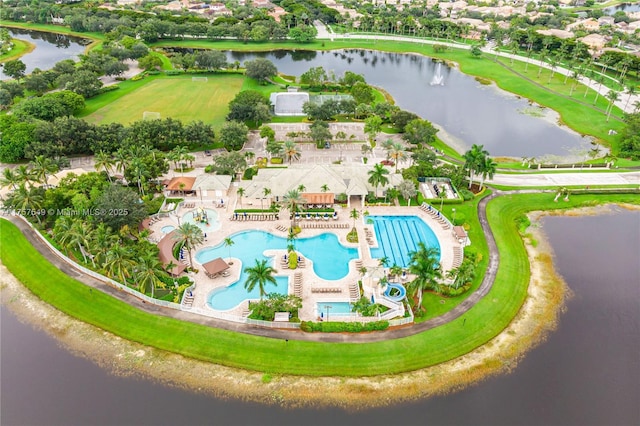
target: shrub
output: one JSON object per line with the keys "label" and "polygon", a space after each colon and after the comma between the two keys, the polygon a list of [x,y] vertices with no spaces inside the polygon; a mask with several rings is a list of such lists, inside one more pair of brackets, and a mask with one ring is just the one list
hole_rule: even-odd
{"label": "shrub", "polygon": [[301,330],[307,332],[354,332],[352,333],[386,330],[389,326],[389,322],[385,320],[386,321],[378,321],[365,323],[355,322],[307,322],[303,321],[301,324]]}
{"label": "shrub", "polygon": [[253,177],[258,173],[257,168],[251,167],[249,168],[248,168],[244,171],[243,178],[245,180],[252,180]]}
{"label": "shrub", "polygon": [[458,192],[461,197],[466,201],[469,201],[473,199],[474,197],[474,193],[465,188],[463,188],[458,191]]}
{"label": "shrub", "polygon": [[283,159],[279,157],[274,157],[270,159],[271,164],[283,164]]}

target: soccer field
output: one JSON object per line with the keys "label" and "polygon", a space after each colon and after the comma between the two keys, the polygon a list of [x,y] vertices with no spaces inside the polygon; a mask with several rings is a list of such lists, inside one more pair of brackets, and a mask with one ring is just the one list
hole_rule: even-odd
{"label": "soccer field", "polygon": [[160,113],[160,118],[170,117],[181,120],[185,123],[199,120],[218,127],[225,121],[225,117],[228,112],[228,104],[241,89],[244,79],[242,75],[209,75],[206,81],[192,81],[192,76],[169,77],[154,80],[134,91],[85,117],[87,121],[97,124],[116,122],[126,124],[143,119],[144,112]]}

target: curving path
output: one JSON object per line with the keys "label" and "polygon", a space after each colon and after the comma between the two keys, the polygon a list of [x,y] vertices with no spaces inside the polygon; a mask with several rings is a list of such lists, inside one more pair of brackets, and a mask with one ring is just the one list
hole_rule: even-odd
{"label": "curving path", "polygon": [[88,286],[103,292],[128,304],[151,314],[164,316],[231,331],[278,339],[304,340],[322,342],[340,342],[359,343],[381,341],[400,338],[417,334],[447,323],[461,316],[470,309],[483,297],[488,293],[493,284],[499,263],[499,257],[494,237],[486,219],[486,206],[489,201],[499,195],[497,191],[479,202],[478,211],[481,224],[486,236],[490,254],[487,270],[480,287],[463,302],[445,314],[427,321],[409,326],[396,328],[374,333],[347,334],[329,333],[308,333],[297,331],[272,329],[215,319],[191,313],[187,311],[180,311],[146,303],[130,294],[120,291],[103,281],[98,280],[81,272],[74,264],[61,257],[44,244],[40,236],[20,217],[3,214],[2,217],[10,221],[18,227],[33,246],[51,263],[64,273]]}

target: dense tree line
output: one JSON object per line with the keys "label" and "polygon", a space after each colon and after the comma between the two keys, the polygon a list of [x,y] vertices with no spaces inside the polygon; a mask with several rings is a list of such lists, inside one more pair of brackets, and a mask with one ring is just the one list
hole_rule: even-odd
{"label": "dense tree line", "polygon": [[283,40],[289,38],[302,43],[311,41],[315,38],[316,30],[311,24],[313,16],[335,17],[334,13],[327,12],[327,7],[311,0],[308,6],[313,4],[322,9],[322,13],[310,12],[305,19],[299,19],[301,13],[286,15],[280,23],[271,18],[265,9],[244,6],[236,8],[232,17],[220,17],[211,22],[207,18],[190,14],[154,10],[153,13],[143,13],[125,10],[109,10],[58,4],[44,0],[34,4],[26,4],[22,2],[4,2],[4,19],[25,22],[50,23],[52,17],[60,18],[75,32],[99,32],[107,35],[107,41],[118,40],[125,35],[135,38],[140,38],[146,42],[154,42],[161,39],[204,38],[210,39],[233,38],[239,40],[261,42],[272,40]]}
{"label": "dense tree line", "polygon": [[[25,159],[32,159],[39,155],[44,155],[51,158],[59,158],[75,155],[86,155],[100,152],[113,153],[121,149],[145,145],[164,151],[170,150],[177,146],[185,146],[189,144],[212,144],[215,136],[213,127],[200,121],[196,121],[186,124],[171,118],[136,121],[127,127],[118,123],[96,125],[79,118],[64,114],[46,120],[26,114],[23,106],[31,102],[22,102],[17,109],[17,114],[0,116],[0,127],[3,137],[0,143],[0,162],[15,162]],[[48,99],[44,97],[34,99]]]}

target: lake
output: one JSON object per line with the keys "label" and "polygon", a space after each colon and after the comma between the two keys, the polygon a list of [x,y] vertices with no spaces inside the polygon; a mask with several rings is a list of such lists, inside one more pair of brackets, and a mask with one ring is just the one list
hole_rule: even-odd
{"label": "lake", "polygon": [[511,374],[491,378],[454,394],[411,403],[353,413],[338,409],[286,409],[233,400],[223,400],[168,387],[145,379],[112,376],[88,360],[70,354],[45,333],[20,322],[5,308],[1,309],[0,358],[2,392],[0,396],[3,425],[71,425],[144,425],[210,424],[231,425],[328,425],[332,424],[399,425],[435,424],[478,425],[640,425],[640,300],[638,285],[640,281],[640,212],[615,208],[615,214],[581,217],[546,217],[541,222],[555,251],[558,269],[574,293],[559,321],[558,329],[544,342],[525,356]]}
{"label": "lake", "polygon": [[[88,43],[87,39],[72,37],[60,34],[19,29],[15,28],[9,28],[10,35],[15,38],[27,41],[36,46],[32,52],[26,54],[20,58],[26,65],[26,74],[30,73],[36,68],[43,70],[51,69],[58,62],[67,59],[77,60],[79,55],[84,53],[85,48]],[[9,78],[0,71],[0,81]]]}
{"label": "lake", "polygon": [[[425,56],[351,49],[336,51],[279,51],[259,53],[228,52],[229,61],[244,61],[259,57],[270,59],[283,74],[299,76],[310,68],[320,66],[340,77],[347,70],[364,75],[368,83],[381,87],[390,93],[401,108],[412,111],[440,126],[448,133],[447,141],[462,153],[474,144],[482,145],[494,156],[532,157],[549,156],[567,156],[589,147],[590,139],[582,137],[566,127],[557,126],[556,121],[537,117],[539,110],[533,107],[528,100],[516,97],[493,86],[482,85],[472,77],[464,74],[456,69],[441,65]],[[442,77],[443,85],[431,85],[437,75]]]}

